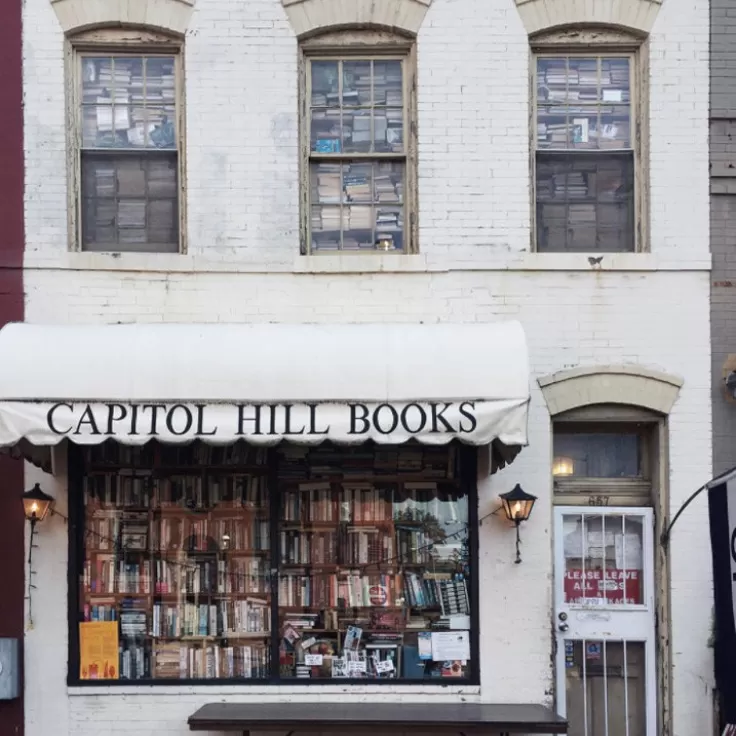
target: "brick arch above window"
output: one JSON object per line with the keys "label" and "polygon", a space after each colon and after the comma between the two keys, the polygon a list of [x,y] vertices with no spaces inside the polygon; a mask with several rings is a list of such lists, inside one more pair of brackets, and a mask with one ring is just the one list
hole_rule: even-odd
{"label": "brick arch above window", "polygon": [[580,25],[604,25],[649,34],[663,0],[595,0],[515,0],[519,12],[527,32],[531,35],[546,30],[565,26]]}
{"label": "brick arch above window", "polygon": [[343,0],[281,0],[294,31],[301,38],[332,29],[368,27],[388,29],[412,35],[417,35],[432,0],[351,0],[347,2]]}
{"label": "brick arch above window", "polygon": [[65,33],[74,33],[87,29],[98,27],[119,25],[151,28],[183,36],[187,29],[196,0],[50,0]]}
{"label": "brick arch above window", "polygon": [[555,416],[579,408],[596,404],[610,404],[642,407],[662,415],[669,415],[683,384],[682,378],[663,372],[649,369],[635,365],[602,366],[582,367],[559,372],[537,379],[551,416]]}

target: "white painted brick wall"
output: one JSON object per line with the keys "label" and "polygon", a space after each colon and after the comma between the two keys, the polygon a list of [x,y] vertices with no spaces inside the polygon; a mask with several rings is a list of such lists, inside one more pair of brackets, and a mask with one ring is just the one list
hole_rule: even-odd
{"label": "white painted brick wall", "polygon": [[[576,365],[633,362],[679,375],[686,381],[670,419],[670,490],[674,509],[710,475],[710,409],[708,304],[707,95],[708,11],[706,0],[666,0],[651,37],[651,153],[652,255],[604,257],[604,270],[592,272],[585,257],[528,255],[530,214],[528,180],[528,43],[514,4],[505,0],[434,0],[419,35],[420,256],[412,258],[298,258],[296,43],[279,0],[198,0],[187,37],[187,88],[188,256],[92,256],[68,253],[64,124],[63,35],[48,0],[26,0],[24,26],[27,189],[26,317],[33,322],[203,321],[485,321],[518,318],[526,328],[535,377]],[[530,422],[530,445],[512,466],[481,486],[480,515],[494,509],[497,495],[519,481],[541,499],[524,533],[524,564],[513,565],[513,534],[493,518],[480,529],[482,687],[453,690],[402,688],[393,693],[341,688],[253,690],[246,688],[131,690],[114,694],[69,694],[66,685],[66,528],[56,516],[40,528],[34,627],[26,638],[27,736],[186,734],[185,718],[200,704],[217,699],[451,699],[549,702],[551,689],[551,573],[550,432],[547,412],[535,385]],[[691,508],[679,523],[672,542],[672,636],[674,660],[674,736],[703,736],[710,722],[711,686],[709,545],[703,501]],[[43,480],[65,506],[64,478]],[[526,636],[509,636],[511,621],[522,622]]]}

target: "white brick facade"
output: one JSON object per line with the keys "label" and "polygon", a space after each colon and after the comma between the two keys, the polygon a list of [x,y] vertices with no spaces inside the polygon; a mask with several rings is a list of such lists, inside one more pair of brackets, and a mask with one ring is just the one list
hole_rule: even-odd
{"label": "white brick facade", "polygon": [[[50,0],[26,0],[24,23],[26,189],[26,316],[33,323],[151,322],[244,322],[490,321],[511,318],[523,322],[531,351],[533,378],[578,366],[637,364],[681,377],[684,383],[669,419],[670,503],[674,509],[710,476],[710,399],[708,187],[708,3],[704,0],[665,0],[653,25],[650,40],[650,253],[607,256],[594,270],[586,256],[530,254],[528,35],[511,0],[432,0],[418,34],[419,180],[419,256],[299,257],[297,42],[281,0],[196,0],[186,35],[186,85],[187,255],[174,256],[83,254],[68,248],[63,31]],[[552,587],[549,414],[534,380],[529,445],[511,466],[480,486],[480,515],[495,509],[497,495],[519,482],[541,498],[524,533],[524,564],[513,565],[513,535],[493,518],[480,528],[482,686],[478,688],[397,688],[395,693],[347,688],[129,688],[109,695],[67,690],[66,527],[56,516],[40,528],[33,628],[25,637],[26,736],[186,734],[186,718],[200,704],[227,696],[233,699],[460,699],[490,702],[552,702]],[[670,736],[701,736],[709,731],[712,701],[710,552],[705,503],[693,505],[678,524],[672,542],[673,729]],[[67,493],[63,476],[43,481],[64,509]],[[509,621],[523,625],[525,636],[509,637]]]}

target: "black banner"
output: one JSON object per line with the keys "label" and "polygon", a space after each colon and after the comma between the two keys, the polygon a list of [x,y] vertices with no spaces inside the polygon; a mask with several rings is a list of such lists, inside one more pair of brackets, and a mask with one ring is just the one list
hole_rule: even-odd
{"label": "black banner", "polygon": [[715,619],[715,678],[720,700],[722,722],[732,724],[736,723],[736,624],[734,620],[734,589],[736,585],[736,478],[710,488],[708,492],[711,540],[713,563]]}

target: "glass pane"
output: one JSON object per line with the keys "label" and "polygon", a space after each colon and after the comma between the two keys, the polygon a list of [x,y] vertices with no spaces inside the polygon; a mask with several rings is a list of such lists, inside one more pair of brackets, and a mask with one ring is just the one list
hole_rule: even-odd
{"label": "glass pane", "polygon": [[310,140],[311,150],[317,153],[338,153],[342,151],[341,113],[340,109],[313,109],[311,113]]}
{"label": "glass pane", "polygon": [[585,514],[567,515],[563,518],[563,540],[565,563],[564,594],[565,603],[573,605],[604,606],[642,605],[644,601],[642,560],[643,530],[641,517],[630,515],[605,516]]}
{"label": "glass pane", "polygon": [[643,476],[641,451],[642,441],[640,434],[632,433],[597,432],[593,433],[570,433],[555,429],[553,441],[555,464],[564,457],[565,472],[557,474],[580,477],[609,478],[637,478]]}
{"label": "glass pane", "polygon": [[375,201],[378,203],[400,203],[403,201],[404,179],[404,166],[400,164],[391,163],[379,163],[374,165],[374,181]]}
{"label": "glass pane", "polygon": [[[539,251],[604,252],[632,251],[634,247],[634,193],[633,160],[630,155],[589,155],[581,154],[567,155],[538,153],[536,175],[537,203],[537,243]],[[615,219],[612,212],[615,203]]]}
{"label": "glass pane", "polygon": [[175,57],[82,57],[82,146],[88,148],[122,148],[139,147],[176,148],[175,109]]}
{"label": "glass pane", "polygon": [[[173,106],[175,102],[175,57],[146,57],[145,62],[145,101],[147,106],[161,107],[169,105]],[[137,101],[134,94],[133,102]]]}
{"label": "glass pane", "polygon": [[311,182],[311,199],[312,203],[331,204],[340,203],[342,186],[341,181],[341,172],[342,166],[338,163],[320,163],[312,166],[310,178]]}
{"label": "glass pane", "polygon": [[400,107],[403,105],[403,84],[402,65],[400,61],[387,61],[383,62],[375,61],[374,66],[375,105],[397,106]]}
{"label": "glass pane", "polygon": [[352,163],[343,165],[343,181],[344,201],[349,202],[373,202],[372,191],[373,163]]}
{"label": "glass pane", "polygon": [[538,148],[566,148],[568,140],[568,130],[567,111],[566,107],[554,106],[541,106],[538,110],[537,135]]}
{"label": "glass pane", "polygon": [[[347,250],[366,249],[401,250],[404,246],[404,228],[403,207],[397,206],[403,204],[404,174],[404,165],[392,162],[351,162],[347,163],[325,163],[313,164],[310,175],[312,245],[318,249],[333,249],[341,247]],[[342,212],[338,205],[342,203]]]}
{"label": "glass pane", "polygon": [[565,102],[567,98],[567,83],[568,79],[567,68],[567,59],[563,58],[539,58],[537,64],[538,103],[546,103]]}
{"label": "glass pane", "polygon": [[643,642],[590,640],[586,641],[566,640],[565,647],[567,714],[570,736],[646,736],[646,687],[645,646]]}
{"label": "glass pane", "polygon": [[375,214],[376,220],[375,227],[377,244],[380,250],[401,250],[404,224],[403,219],[403,208],[399,207],[382,207],[376,209]]}
{"label": "glass pane", "polygon": [[[311,123],[311,151],[322,154],[337,153],[402,152],[404,148],[403,74],[401,61],[361,61],[312,62]],[[342,86],[340,90],[339,72],[342,74]]]}
{"label": "glass pane", "polygon": [[[198,443],[161,452],[163,466],[152,475],[152,447],[121,448],[111,443],[86,451],[84,572],[80,577],[80,637],[85,638],[85,622],[113,622],[119,638],[119,660],[105,673],[82,661],[82,679],[107,679],[119,673],[121,680],[166,679],[264,678],[270,676],[269,506],[267,502],[265,452],[244,446],[212,449]],[[228,469],[203,474],[202,467],[224,460],[224,453],[232,454]]]}
{"label": "glass pane", "polygon": [[371,151],[371,133],[373,124],[371,111],[370,109],[353,111],[349,110],[344,111],[343,116],[343,140],[345,152],[353,153],[358,152],[366,153]]}
{"label": "glass pane", "polygon": [[340,248],[341,229],[341,211],[339,206],[313,206],[311,209],[310,220],[312,239],[312,247],[316,250],[336,250]]}
{"label": "glass pane", "polygon": [[602,90],[601,99],[605,102],[630,102],[630,63],[628,58],[604,58],[602,61],[601,78]]}
{"label": "glass pane", "polygon": [[[346,449],[280,448],[284,461],[280,492],[279,647],[280,674],[283,678],[326,679],[359,679],[467,677],[470,603],[468,589],[467,499],[453,479],[454,448],[416,448]],[[422,482],[403,481],[402,477],[424,477]],[[451,616],[454,626],[450,632],[444,626]],[[445,480],[428,480],[444,474]],[[381,481],[389,472],[394,479]]]}
{"label": "glass pane", "polygon": [[176,149],[175,107],[147,107],[145,110],[145,126],[142,125],[142,121],[136,121],[137,126],[136,130],[141,133],[145,130],[146,134],[145,139],[146,145],[150,147]]}
{"label": "glass pane", "polygon": [[371,106],[371,61],[366,61],[346,62],[343,63],[343,84],[342,103],[344,107],[355,106]]}
{"label": "glass pane", "polygon": [[541,149],[557,148],[594,149],[631,148],[630,119],[629,58],[622,58],[572,57],[540,58],[537,63],[537,146]]}
{"label": "glass pane", "polygon": [[82,238],[84,247],[91,250],[151,250],[176,251],[178,247],[178,193],[176,156],[149,154],[142,156],[117,156],[84,154],[82,164],[82,188],[85,198],[83,204]]}
{"label": "glass pane", "polygon": [[601,124],[599,146],[602,149],[621,148],[627,148],[631,147],[630,135],[630,108],[622,106],[603,106],[601,110]]}
{"label": "glass pane", "polygon": [[314,107],[328,107],[334,105],[339,105],[339,66],[338,62],[317,61],[311,61],[311,105]]}

